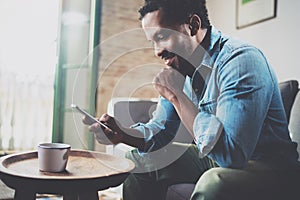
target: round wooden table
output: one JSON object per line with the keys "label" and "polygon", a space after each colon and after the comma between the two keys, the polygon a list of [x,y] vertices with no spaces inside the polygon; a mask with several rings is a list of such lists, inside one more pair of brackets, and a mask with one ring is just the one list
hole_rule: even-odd
{"label": "round wooden table", "polygon": [[15,200],[36,200],[36,194],[62,194],[64,200],[99,200],[98,191],[120,185],[127,177],[134,166],[133,162],[127,159],[118,157],[103,153],[97,152],[78,150],[71,150],[67,166],[65,172],[55,173],[43,172],[39,171],[38,167],[37,152],[34,151],[10,155],[0,158],[0,177],[5,184],[15,190]]}

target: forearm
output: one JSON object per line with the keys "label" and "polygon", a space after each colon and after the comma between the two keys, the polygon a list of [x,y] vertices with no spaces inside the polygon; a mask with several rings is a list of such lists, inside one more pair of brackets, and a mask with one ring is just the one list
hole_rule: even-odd
{"label": "forearm", "polygon": [[194,137],[193,128],[194,121],[199,111],[197,108],[189,98],[183,93],[179,95],[177,95],[177,97],[172,99],[171,102],[174,106],[181,120],[191,135]]}
{"label": "forearm", "polygon": [[146,142],[143,134],[138,130],[131,128],[126,128],[122,130],[122,137],[121,142],[123,143],[139,149],[142,150],[144,150],[148,148],[151,142]]}

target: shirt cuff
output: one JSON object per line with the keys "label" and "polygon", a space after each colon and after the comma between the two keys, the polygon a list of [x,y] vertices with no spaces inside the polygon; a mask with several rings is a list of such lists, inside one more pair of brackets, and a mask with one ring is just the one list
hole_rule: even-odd
{"label": "shirt cuff", "polygon": [[145,143],[145,149],[141,150],[143,149],[138,149],[138,151],[139,155],[143,156],[145,153],[149,152],[153,149],[154,145],[154,142],[152,141],[153,133],[150,131],[145,130],[147,129],[144,125],[143,123],[138,123],[133,125],[129,128],[133,128],[141,132],[142,134],[143,132]]}
{"label": "shirt cuff", "polygon": [[211,114],[207,113],[201,112],[195,118],[193,127],[195,135],[195,142],[199,150],[199,157],[202,158],[206,156],[214,147],[218,140],[223,130],[223,128],[222,124],[217,118],[217,117]]}

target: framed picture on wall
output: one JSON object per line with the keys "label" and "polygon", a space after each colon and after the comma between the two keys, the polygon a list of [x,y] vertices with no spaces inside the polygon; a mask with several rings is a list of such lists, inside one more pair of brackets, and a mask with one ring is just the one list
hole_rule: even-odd
{"label": "framed picture on wall", "polygon": [[276,17],[277,4],[277,0],[236,0],[236,25],[237,29],[243,28],[248,26],[268,20]]}

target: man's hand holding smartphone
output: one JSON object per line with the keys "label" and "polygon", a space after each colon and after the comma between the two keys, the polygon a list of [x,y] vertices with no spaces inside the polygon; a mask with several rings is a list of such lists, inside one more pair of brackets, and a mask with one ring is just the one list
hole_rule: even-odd
{"label": "man's hand holding smartphone", "polygon": [[83,118],[82,120],[84,124],[89,125],[89,130],[94,133],[96,139],[99,143],[108,145],[109,144],[117,144],[121,142],[122,142],[123,135],[121,130],[117,124],[114,118],[106,114],[103,115],[98,119],[94,117],[76,105],[72,104],[71,107],[76,110],[82,114],[83,114]]}

